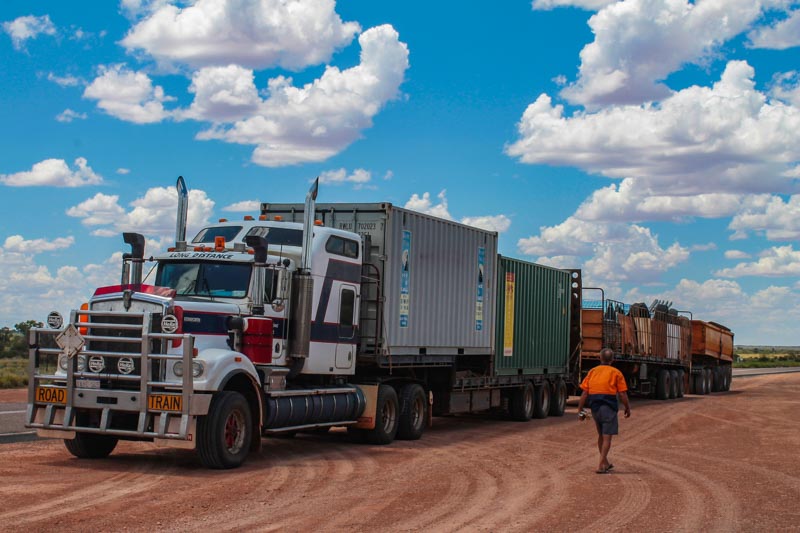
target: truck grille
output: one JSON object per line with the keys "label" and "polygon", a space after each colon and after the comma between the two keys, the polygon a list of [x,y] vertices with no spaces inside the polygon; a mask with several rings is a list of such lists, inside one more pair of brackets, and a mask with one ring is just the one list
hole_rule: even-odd
{"label": "truck grille", "polygon": [[[137,390],[140,388],[142,343],[147,327],[151,333],[161,333],[160,325],[162,313],[150,314],[150,325],[143,324],[144,317],[140,314],[131,315],[116,313],[92,314],[89,322],[85,325],[87,333],[86,355],[89,362],[87,373],[95,373],[100,379],[100,388],[107,389]],[[163,379],[163,360],[152,360],[149,379],[159,381]],[[166,341],[151,338],[149,342],[149,354],[166,354]],[[123,340],[130,338],[130,342]]]}

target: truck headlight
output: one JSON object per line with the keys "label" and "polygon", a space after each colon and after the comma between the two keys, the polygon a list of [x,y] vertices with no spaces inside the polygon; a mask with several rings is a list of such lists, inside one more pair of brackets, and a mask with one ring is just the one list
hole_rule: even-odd
{"label": "truck headlight", "polygon": [[[197,361],[192,361],[192,376],[195,378],[200,377],[204,371],[204,367],[202,363]],[[183,362],[178,360],[173,366],[173,374],[177,377],[183,377]]]}
{"label": "truck headlight", "polygon": [[[69,362],[69,358],[65,355],[61,354],[58,359],[58,365],[61,371],[65,373],[67,372]],[[86,356],[81,354],[82,355],[78,355],[78,360],[77,371],[82,372],[86,371],[87,365],[87,360]]]}

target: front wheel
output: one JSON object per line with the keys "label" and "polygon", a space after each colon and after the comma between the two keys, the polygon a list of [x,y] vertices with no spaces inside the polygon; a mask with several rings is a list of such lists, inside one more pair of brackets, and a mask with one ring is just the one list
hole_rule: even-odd
{"label": "front wheel", "polygon": [[199,418],[197,426],[197,449],[200,460],[206,467],[216,469],[228,469],[240,466],[248,455],[252,432],[252,420],[249,406],[246,400],[240,393],[232,391],[223,391],[215,394],[213,398],[207,415]]}
{"label": "front wheel", "polygon": [[88,433],[76,433],[75,439],[64,439],[65,446],[70,453],[76,457],[86,459],[95,459],[107,457],[114,449],[118,443],[118,439],[112,436]]}

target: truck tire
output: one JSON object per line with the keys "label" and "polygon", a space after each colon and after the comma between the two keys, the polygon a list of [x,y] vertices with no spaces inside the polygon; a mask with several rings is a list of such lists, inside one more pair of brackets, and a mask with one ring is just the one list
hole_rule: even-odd
{"label": "truck tire", "polygon": [[719,366],[721,367],[717,367],[715,374],[715,378],[716,392],[722,392],[726,390],[725,387],[726,371],[725,367]]}
{"label": "truck tire", "polygon": [[371,444],[385,445],[391,443],[395,438],[398,430],[399,412],[399,403],[397,393],[393,387],[386,384],[380,384],[378,392],[376,410],[376,424],[374,429],[366,430],[366,441]]}
{"label": "truck tire", "polygon": [[252,432],[252,420],[249,406],[245,398],[240,393],[233,391],[222,391],[214,394],[211,403],[208,414],[198,419],[197,428],[197,450],[200,460],[204,466],[214,469],[228,469],[240,466],[245,460],[249,452]]}
{"label": "truck tire", "polygon": [[725,378],[726,376],[725,385],[725,391],[729,391],[732,383],[732,367],[727,365],[726,369]]}
{"label": "truck tire", "polygon": [[546,381],[541,384],[534,386],[535,401],[534,405],[533,418],[542,419],[547,417],[550,409],[551,401],[551,391],[549,383]]}
{"label": "truck tire", "polygon": [[567,390],[566,385],[563,379],[558,378],[553,385],[553,393],[550,406],[549,415],[558,417],[563,416],[566,407],[567,397]]}
{"label": "truck tire", "polygon": [[676,370],[669,370],[670,378],[669,398],[674,399],[678,397],[678,386],[679,388],[678,379],[678,374]]}
{"label": "truck tire", "polygon": [[522,421],[528,421],[533,417],[534,403],[534,388],[531,382],[527,382],[524,386],[513,390],[509,402],[509,412],[513,420]]}
{"label": "truck tire", "polygon": [[413,383],[405,386],[401,389],[400,398],[400,412],[396,438],[404,440],[416,440],[420,439],[424,431],[428,416],[428,404],[427,397],[423,388],[419,384]]}
{"label": "truck tire", "polygon": [[705,373],[703,369],[698,373],[693,375],[694,390],[694,394],[701,395],[705,394],[704,389],[705,391]]}
{"label": "truck tire", "polygon": [[116,437],[105,435],[86,433],[76,433],[75,439],[65,439],[64,444],[68,451],[77,458],[88,459],[106,458],[114,449],[119,441]]}
{"label": "truck tire", "polygon": [[713,386],[712,369],[707,367],[704,371],[704,377],[705,381],[704,390],[704,394],[708,394],[711,393]]}
{"label": "truck tire", "polygon": [[686,382],[685,377],[685,372],[682,370],[677,370],[677,382],[678,386],[677,391],[677,397],[680,398],[684,397],[685,393],[685,386]]}
{"label": "truck tire", "polygon": [[656,392],[656,399],[661,400],[665,400],[669,399],[671,384],[671,377],[669,371],[665,369],[659,370],[657,375]]}

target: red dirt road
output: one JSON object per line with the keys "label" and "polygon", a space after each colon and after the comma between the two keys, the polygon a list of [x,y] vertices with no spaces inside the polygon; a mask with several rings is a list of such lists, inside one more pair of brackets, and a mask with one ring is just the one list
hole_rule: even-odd
{"label": "red dirt road", "polygon": [[[577,422],[574,402],[565,417],[521,423],[478,417],[440,418],[419,442],[398,442],[386,447],[350,444],[339,430],[325,436],[303,435],[291,440],[266,438],[263,450],[236,471],[203,470],[191,452],[162,449],[143,443],[121,443],[109,459],[82,462],[69,455],[60,442],[47,440],[0,445],[0,530],[113,530],[134,531],[173,530],[418,531],[609,531],[771,531],[800,529],[800,423],[800,373],[736,379],[730,392],[663,402],[634,400],[632,418],[621,421],[621,435],[615,439],[611,457],[617,468],[611,475],[596,475],[596,438],[592,422]],[[18,393],[2,392],[0,402],[20,401]]]}

